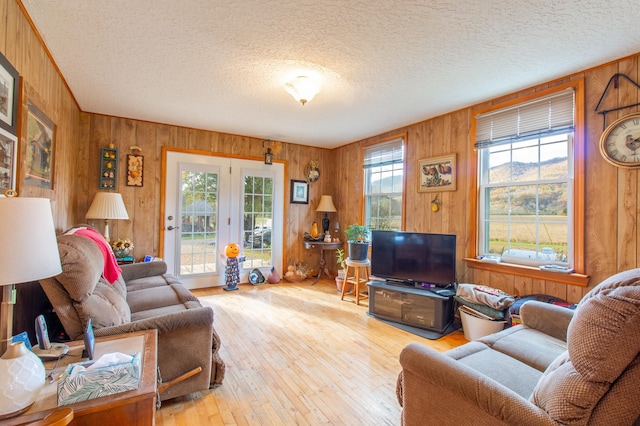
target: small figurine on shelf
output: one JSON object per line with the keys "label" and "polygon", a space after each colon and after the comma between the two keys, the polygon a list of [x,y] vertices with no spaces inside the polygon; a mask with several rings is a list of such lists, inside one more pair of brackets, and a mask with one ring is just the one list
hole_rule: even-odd
{"label": "small figurine on shelf", "polygon": [[237,286],[239,282],[240,278],[239,261],[244,261],[244,257],[238,257],[240,253],[240,248],[238,244],[230,243],[225,246],[225,252],[224,254],[227,258],[225,270],[225,275],[226,287],[222,288],[226,291],[238,290]]}

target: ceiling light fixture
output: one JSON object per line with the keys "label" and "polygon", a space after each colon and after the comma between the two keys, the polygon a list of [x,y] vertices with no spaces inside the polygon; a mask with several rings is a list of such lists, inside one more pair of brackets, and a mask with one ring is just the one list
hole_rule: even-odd
{"label": "ceiling light fixture", "polygon": [[299,76],[294,79],[290,81],[285,84],[285,88],[289,94],[290,94],[299,102],[303,105],[312,100],[313,98],[320,90],[318,86],[312,79],[307,76]]}

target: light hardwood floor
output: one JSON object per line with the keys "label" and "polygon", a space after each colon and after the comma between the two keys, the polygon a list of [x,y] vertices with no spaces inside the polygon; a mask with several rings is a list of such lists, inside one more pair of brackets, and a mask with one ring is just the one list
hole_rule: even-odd
{"label": "light hardwood floor", "polygon": [[396,379],[400,370],[399,355],[403,347],[412,342],[419,342],[442,352],[466,342],[460,330],[438,340],[429,340],[398,329],[368,316],[366,302],[357,307],[353,302],[341,301],[333,281],[323,280],[313,287],[308,280],[296,284],[282,283],[274,285],[266,284],[260,286],[240,285],[238,291],[226,292],[219,288],[193,291],[204,304],[212,306],[215,312],[215,327],[222,340],[221,354],[227,366],[224,383],[215,389],[164,402],[156,415],[156,425],[161,426],[188,425],[313,425],[322,424],[345,425],[398,425],[400,420],[400,409],[395,396]]}

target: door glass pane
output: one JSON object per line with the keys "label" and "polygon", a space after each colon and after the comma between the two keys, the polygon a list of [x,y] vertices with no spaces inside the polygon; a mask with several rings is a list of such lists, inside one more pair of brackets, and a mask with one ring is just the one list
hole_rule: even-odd
{"label": "door glass pane", "polygon": [[181,176],[181,217],[179,249],[180,253],[180,275],[186,275],[216,272],[217,261],[216,256],[218,208],[218,174],[214,173],[190,171],[182,171]]}
{"label": "door glass pane", "polygon": [[272,240],[273,206],[273,178],[260,176],[244,176],[243,232],[245,261],[242,267],[246,269],[268,266],[272,265]]}

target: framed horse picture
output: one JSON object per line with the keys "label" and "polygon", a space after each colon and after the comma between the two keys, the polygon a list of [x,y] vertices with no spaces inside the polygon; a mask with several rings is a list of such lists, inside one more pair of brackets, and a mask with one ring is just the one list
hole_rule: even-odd
{"label": "framed horse picture", "polygon": [[456,154],[419,160],[418,165],[419,178],[418,185],[418,192],[428,192],[451,191],[456,190]]}

